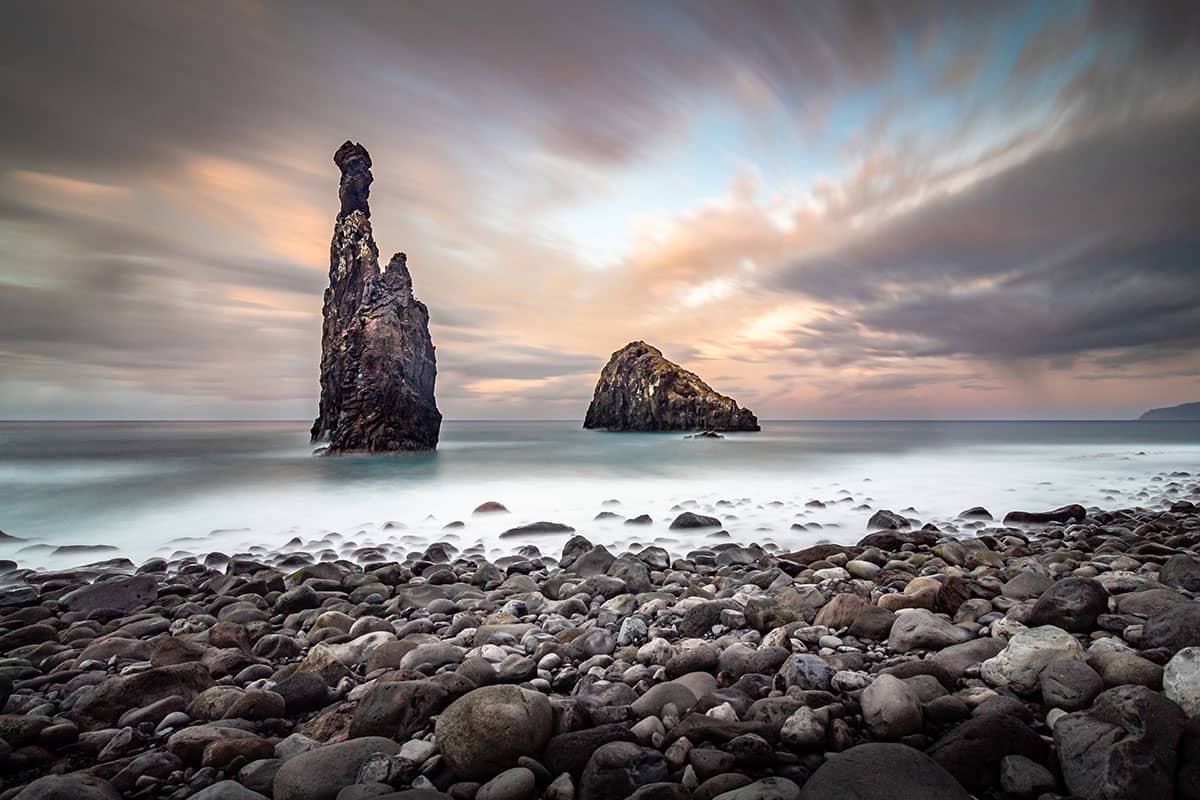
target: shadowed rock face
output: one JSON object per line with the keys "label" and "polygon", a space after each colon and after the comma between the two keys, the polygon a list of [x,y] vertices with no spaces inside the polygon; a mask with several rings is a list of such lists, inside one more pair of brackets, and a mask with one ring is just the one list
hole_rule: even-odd
{"label": "shadowed rock face", "polygon": [[756,416],[750,410],[740,408],[734,400],[716,392],[695,374],[665,359],[659,350],[641,341],[635,341],[614,353],[602,371],[584,422],[584,428],[638,431],[760,431]]}
{"label": "shadowed rock face", "polygon": [[403,252],[393,256],[386,269],[381,271],[371,227],[368,199],[372,180],[370,155],[361,145],[347,141],[333,157],[342,174],[339,189],[341,205],[331,245],[330,284],[324,295],[320,409],[311,431],[313,442],[328,442],[328,454],[435,449],[442,419],[434,398],[436,366],[426,307],[413,296],[412,283]]}

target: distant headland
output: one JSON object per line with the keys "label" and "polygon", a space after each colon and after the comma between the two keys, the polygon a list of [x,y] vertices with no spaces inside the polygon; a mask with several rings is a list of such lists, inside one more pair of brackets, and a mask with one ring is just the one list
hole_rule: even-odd
{"label": "distant headland", "polygon": [[1139,421],[1200,421],[1200,402],[1191,402],[1174,406],[1151,409],[1140,416]]}

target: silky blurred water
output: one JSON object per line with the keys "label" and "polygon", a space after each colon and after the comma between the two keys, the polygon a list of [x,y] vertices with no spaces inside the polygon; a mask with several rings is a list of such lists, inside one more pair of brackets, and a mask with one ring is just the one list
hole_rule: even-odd
{"label": "silky blurred water", "polygon": [[[1158,478],[1173,471],[1200,472],[1200,422],[766,422],[760,434],[730,434],[722,440],[686,440],[679,434],[636,434],[584,431],[574,422],[446,421],[437,453],[378,457],[314,458],[304,422],[0,423],[0,529],[25,541],[0,543],[0,556],[31,565],[59,565],[103,556],[56,558],[38,544],[107,544],[136,559],[156,554],[279,544],[294,536],[314,537],[330,530],[376,542],[403,536],[405,543],[448,539],[463,547],[481,541],[488,550],[511,550],[524,541],[497,538],[504,528],[540,519],[568,523],[595,541],[618,544],[668,538],[677,550],[702,541],[705,533],[666,531],[677,504],[695,500],[697,510],[717,511],[735,540],[769,542],[792,548],[821,540],[850,541],[862,536],[870,512],[856,506],[887,507],[925,520],[949,518],[966,507],[983,504],[998,516],[1012,509],[1043,509],[1073,502],[1105,506],[1156,505],[1187,494],[1196,477]],[[592,520],[600,510],[655,518],[650,529]],[[472,508],[489,499],[505,503],[511,514],[471,516]],[[537,538],[544,552],[556,551],[566,536]],[[388,520],[405,524],[404,532],[381,527]],[[467,525],[448,532],[442,526],[458,519]],[[806,508],[809,500],[823,500],[825,508]],[[793,522],[821,525],[793,531]]]}

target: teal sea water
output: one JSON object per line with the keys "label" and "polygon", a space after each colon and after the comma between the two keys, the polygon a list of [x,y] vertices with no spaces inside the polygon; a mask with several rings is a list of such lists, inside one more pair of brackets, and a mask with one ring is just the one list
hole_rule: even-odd
{"label": "teal sea water", "polygon": [[[134,558],[283,543],[333,530],[366,542],[398,538],[406,544],[443,540],[507,551],[524,542],[498,538],[507,527],[537,520],[563,521],[596,541],[617,544],[662,540],[681,551],[705,536],[666,529],[681,504],[719,514],[734,539],[797,547],[820,540],[854,540],[861,536],[870,513],[859,506],[887,507],[924,520],[946,520],[968,506],[984,505],[998,516],[1012,509],[1043,509],[1073,502],[1106,506],[1155,505],[1188,495],[1200,478],[1169,475],[1173,472],[1200,474],[1200,422],[766,422],[760,434],[731,434],[722,440],[685,440],[680,434],[632,434],[583,431],[576,422],[446,421],[437,453],[380,457],[314,458],[304,422],[0,423],[0,529],[23,540],[0,543],[0,556],[31,564],[64,564],[46,545],[107,544]],[[646,513],[656,521],[649,529],[624,526],[619,520],[593,521],[602,509],[629,516]],[[505,503],[511,514],[472,517],[472,510],[487,499]],[[544,552],[556,551],[566,536],[538,538]],[[453,520],[466,523],[462,528],[444,529]]]}

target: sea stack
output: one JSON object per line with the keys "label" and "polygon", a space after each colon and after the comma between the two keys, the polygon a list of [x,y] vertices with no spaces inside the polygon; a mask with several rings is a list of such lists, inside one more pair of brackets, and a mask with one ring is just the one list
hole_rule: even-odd
{"label": "sea stack", "polygon": [[434,396],[436,365],[426,306],[415,298],[404,252],[394,255],[385,270],[381,270],[370,221],[371,158],[363,145],[347,141],[335,152],[334,161],[341,171],[339,194],[341,208],[336,220],[331,247],[329,288],[324,293],[320,407],[311,431],[312,442],[328,442],[328,454],[431,450],[437,446],[441,420]]}
{"label": "sea stack", "polygon": [[584,428],[631,431],[760,431],[756,416],[748,409],[740,408],[736,401],[715,391],[697,375],[664,358],[660,350],[642,341],[634,341],[614,353],[602,371],[584,421]]}

